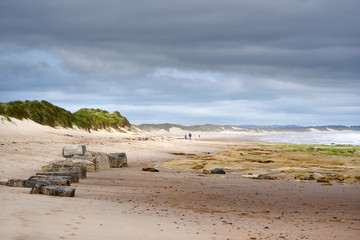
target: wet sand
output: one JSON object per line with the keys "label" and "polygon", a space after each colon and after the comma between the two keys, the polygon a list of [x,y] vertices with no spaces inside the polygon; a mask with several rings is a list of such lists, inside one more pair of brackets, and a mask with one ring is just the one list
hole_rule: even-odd
{"label": "wet sand", "polygon": [[88,133],[79,131],[45,128],[30,130],[27,124],[21,132],[22,126],[20,122],[16,128],[3,125],[0,132],[0,163],[1,179],[16,178],[27,178],[50,161],[61,158],[61,147],[71,144],[85,144],[89,150],[108,152],[127,152],[129,167],[92,173],[88,173],[88,177],[73,185],[76,189],[75,198],[64,198],[29,194],[30,189],[0,186],[0,239],[240,239],[357,239],[360,234],[360,198],[359,185],[348,184],[344,185],[336,183],[331,186],[324,186],[313,181],[299,182],[286,178],[273,181],[248,179],[238,174],[206,175],[193,171],[159,168],[160,172],[155,173],[141,171],[142,167],[151,166],[174,159],[186,159],[190,155],[174,155],[173,153],[194,154],[201,157],[222,152],[231,148],[234,143],[187,141],[168,136],[159,136],[112,133]]}

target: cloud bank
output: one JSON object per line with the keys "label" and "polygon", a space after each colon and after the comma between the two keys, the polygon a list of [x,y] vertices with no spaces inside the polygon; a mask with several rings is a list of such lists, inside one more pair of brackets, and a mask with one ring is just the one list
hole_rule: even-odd
{"label": "cloud bank", "polygon": [[337,124],[360,125],[360,31],[358,26],[360,2],[356,0],[337,1],[333,0],[278,0],[274,1],[258,0],[239,1],[233,0],[215,1],[211,0],[187,1],[144,0],[132,1],[123,0],[93,1],[55,1],[35,0],[30,2],[24,1],[0,1],[0,101],[27,100],[46,100],[70,110],[75,111],[82,107],[102,108],[111,111],[118,110],[133,123],[159,123],[168,122],[184,124],[283,124],[316,125]]}

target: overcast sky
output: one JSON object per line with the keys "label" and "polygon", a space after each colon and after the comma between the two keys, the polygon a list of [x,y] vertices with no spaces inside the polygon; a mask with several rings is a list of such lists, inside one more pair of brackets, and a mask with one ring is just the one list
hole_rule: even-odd
{"label": "overcast sky", "polygon": [[274,124],[321,125],[337,124],[348,125],[360,125],[360,0],[352,0],[155,0],[63,0],[59,1],[39,0],[24,1],[0,0],[0,102],[19,100],[45,100],[73,112],[84,107],[118,111],[133,123],[175,123],[187,125],[200,124],[243,124],[266,125]]}

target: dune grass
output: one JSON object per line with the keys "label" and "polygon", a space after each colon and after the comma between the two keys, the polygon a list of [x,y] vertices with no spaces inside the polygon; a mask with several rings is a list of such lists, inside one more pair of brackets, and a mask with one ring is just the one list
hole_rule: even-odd
{"label": "dune grass", "polygon": [[76,125],[81,128],[86,129],[96,129],[94,130],[102,129],[106,129],[113,128],[117,130],[120,130],[120,128],[130,128],[130,124],[126,118],[121,116],[119,112],[116,111],[112,113],[110,113],[104,110],[98,109],[80,109],[80,110],[74,113],[74,115],[76,119]]}
{"label": "dune grass", "polygon": [[0,114],[10,119],[9,117],[20,119],[29,119],[40,124],[53,127],[60,126],[66,128],[73,128],[74,126],[88,130],[92,129],[96,130],[113,128],[120,131],[123,128],[130,129],[131,125],[128,120],[117,112],[110,113],[104,110],[96,109],[81,109],[74,114],[62,108],[56,106],[46,101],[12,101],[14,102],[0,103]]}

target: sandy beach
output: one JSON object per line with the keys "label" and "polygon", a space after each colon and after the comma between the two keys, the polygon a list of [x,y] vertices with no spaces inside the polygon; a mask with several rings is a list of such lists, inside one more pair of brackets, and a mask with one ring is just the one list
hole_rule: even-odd
{"label": "sandy beach", "polygon": [[72,184],[77,190],[74,198],[55,197],[42,195],[29,195],[30,189],[0,186],[0,239],[179,239],[360,239],[360,184],[341,184],[334,182],[332,186],[325,186],[313,181],[296,181],[290,178],[280,178],[276,180],[256,180],[242,177],[241,174],[207,175],[197,171],[159,167],[160,172],[143,172],[142,167],[158,166],[162,163],[177,159],[187,159],[189,154],[199,157],[204,157],[226,151],[234,147],[252,146],[248,143],[238,142],[187,140],[181,139],[182,133],[178,132],[139,133],[97,132],[88,133],[84,131],[68,129],[57,129],[41,126],[33,122],[15,120],[11,123],[4,119],[0,120],[0,181],[5,181],[11,178],[28,178],[51,161],[62,159],[61,151],[64,146],[84,144],[88,150],[107,152],[126,152],[128,159],[128,167],[88,173],[86,179],[81,179],[80,183]]}

